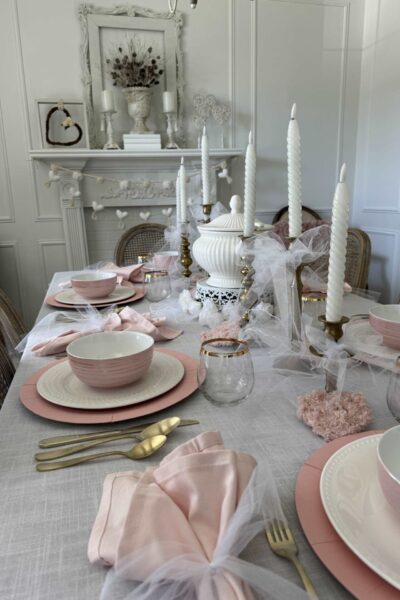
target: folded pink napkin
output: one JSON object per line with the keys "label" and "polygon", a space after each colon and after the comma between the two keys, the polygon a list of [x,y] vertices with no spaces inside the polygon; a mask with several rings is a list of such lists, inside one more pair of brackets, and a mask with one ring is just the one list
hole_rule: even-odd
{"label": "folded pink napkin", "polygon": [[[178,447],[162,460],[158,467],[146,469],[145,473],[134,471],[106,475],[99,510],[89,539],[88,556],[91,562],[122,569],[125,579],[147,582],[154,586],[154,598],[175,598],[171,589],[157,595],[157,585],[164,586],[166,580],[171,580],[171,585],[177,585],[177,580],[188,579],[183,585],[194,586],[197,595],[182,595],[182,588],[180,597],[195,597],[199,600],[244,600],[252,597],[249,587],[228,569],[213,567],[213,561],[217,564],[219,559],[215,556],[227,542],[224,538],[243,493],[251,478],[256,465],[255,459],[249,455],[224,448],[221,436],[216,432],[206,432]],[[205,581],[210,575],[210,563],[213,595]],[[201,575],[201,568],[208,576]]]}
{"label": "folded pink napkin", "polygon": [[111,272],[115,272],[119,276],[121,276],[124,280],[138,283],[143,282],[144,278],[143,273],[143,264],[137,264],[121,267],[118,266],[111,262],[105,264],[102,268],[102,270]]}
{"label": "folded pink napkin", "polygon": [[97,330],[79,331],[71,329],[59,335],[34,345],[31,349],[37,356],[45,356],[59,353],[65,351],[69,343],[80,337],[97,331],[124,330],[136,331],[148,334],[156,341],[167,341],[175,338],[182,334],[182,330],[177,330],[170,328],[165,325],[166,318],[154,317],[149,314],[143,314],[139,313],[129,306],[125,306],[119,313],[112,313],[108,315],[101,328]]}

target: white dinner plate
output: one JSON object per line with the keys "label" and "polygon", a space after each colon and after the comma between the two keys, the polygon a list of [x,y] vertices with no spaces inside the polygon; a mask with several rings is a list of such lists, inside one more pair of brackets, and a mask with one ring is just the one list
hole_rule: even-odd
{"label": "white dinner plate", "polygon": [[367,363],[372,364],[387,369],[394,369],[395,362],[400,353],[400,351],[384,345],[382,336],[375,332],[369,323],[369,319],[355,319],[344,326],[344,334],[340,342],[353,353],[355,354],[355,358]]}
{"label": "white dinner plate", "polygon": [[131,287],[117,285],[113,292],[107,296],[91,299],[85,298],[75,292],[73,288],[68,288],[59,292],[55,296],[55,298],[58,302],[69,305],[99,304],[106,303],[111,303],[127,299],[135,295],[135,290]]}
{"label": "white dinner plate", "polygon": [[129,385],[113,389],[92,388],[80,381],[73,373],[68,361],[61,362],[43,373],[37,383],[37,390],[40,396],[51,403],[71,408],[88,410],[116,408],[135,404],[155,398],[176,386],[184,376],[184,368],[181,362],[176,358],[167,354],[155,351],[151,365],[146,374],[139,380]]}
{"label": "white dinner plate", "polygon": [[322,472],[320,483],[320,494],[325,511],[332,525],[347,546],[366,564],[376,573],[396,588],[400,590],[400,521],[385,499],[378,480],[377,463],[377,446],[382,434],[378,434],[353,441],[340,449],[328,460]]}

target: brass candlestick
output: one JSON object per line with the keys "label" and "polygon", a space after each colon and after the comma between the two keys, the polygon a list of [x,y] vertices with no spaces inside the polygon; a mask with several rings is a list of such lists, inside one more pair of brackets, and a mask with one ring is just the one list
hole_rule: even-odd
{"label": "brass candlestick", "polygon": [[205,216],[204,222],[207,223],[211,222],[210,221],[210,217],[213,204],[209,203],[208,204],[204,204],[202,205],[203,213]]}
{"label": "brass candlestick", "polygon": [[335,343],[339,341],[343,335],[343,325],[348,322],[349,322],[349,318],[345,316],[342,316],[341,320],[337,322],[333,322],[327,321],[325,315],[320,315],[318,318],[319,321],[323,323],[325,333],[334,339]]}
{"label": "brass candlestick", "polygon": [[181,235],[181,247],[180,245],[181,250],[180,261],[179,261],[183,268],[182,275],[186,277],[191,277],[191,272],[189,268],[193,262],[191,257],[190,250],[190,243],[187,234],[182,232]]}
{"label": "brass candlestick", "polygon": [[[331,322],[327,321],[325,314],[318,317],[319,321],[323,323],[326,335],[330,337],[337,343],[343,335],[343,325],[349,321],[348,317],[343,316],[340,321],[336,322]],[[335,374],[330,372],[327,369],[325,375],[326,375],[325,390],[328,394],[337,390],[337,378]],[[310,346],[310,350],[315,354],[322,356],[311,347]]]}
{"label": "brass candlestick", "polygon": [[[244,265],[240,271],[243,276],[241,283],[241,287],[239,295],[239,299],[245,310],[241,318],[240,326],[243,326],[249,322],[249,314],[252,307],[256,304],[258,297],[256,293],[251,288],[254,282],[254,277],[255,271],[252,266],[254,259],[254,255],[244,254],[240,257]],[[255,237],[251,236],[246,237],[242,235],[243,236],[239,236],[242,241],[245,249],[247,243]]]}

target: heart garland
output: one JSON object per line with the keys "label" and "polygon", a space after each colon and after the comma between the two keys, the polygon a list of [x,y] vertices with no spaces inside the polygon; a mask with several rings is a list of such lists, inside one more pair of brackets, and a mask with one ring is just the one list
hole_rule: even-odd
{"label": "heart garland", "polygon": [[124,229],[125,227],[124,219],[128,216],[128,212],[126,211],[122,211],[118,209],[116,211],[116,215],[119,221],[118,226],[119,229]]}
{"label": "heart garland", "polygon": [[[49,145],[58,146],[72,146],[77,144],[82,139],[83,133],[82,129],[79,124],[73,121],[69,112],[64,106],[61,101],[58,105],[50,109],[46,117],[46,141]],[[55,141],[50,138],[50,121],[52,117],[55,113],[60,111],[64,113],[65,117],[61,125],[65,130],[71,127],[75,127],[77,130],[77,136],[75,139],[68,142]]]}

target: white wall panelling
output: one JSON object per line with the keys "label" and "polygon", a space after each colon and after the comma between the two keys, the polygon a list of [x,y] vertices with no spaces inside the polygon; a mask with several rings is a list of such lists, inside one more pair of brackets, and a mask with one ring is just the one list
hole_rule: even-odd
{"label": "white wall panelling", "polygon": [[[179,5],[184,14],[183,36],[186,128],[188,142],[194,146],[197,135],[191,123],[193,93],[212,92],[220,102],[230,102],[233,109],[230,145],[245,149],[249,129],[254,128],[258,156],[257,177],[257,213],[268,221],[280,206],[287,205],[286,154],[286,132],[292,103],[297,101],[303,153],[303,201],[326,217],[329,213],[340,163],[344,160],[348,166],[350,190],[354,192],[352,224],[367,228],[400,228],[400,175],[397,167],[400,139],[398,108],[400,104],[399,44],[400,2],[396,0],[221,0],[201,0],[194,11],[182,0]],[[44,187],[49,164],[27,161],[29,148],[40,147],[34,98],[82,98],[80,55],[81,32],[76,13],[76,3],[56,0],[3,0],[0,4],[0,52],[8,58],[0,66],[0,102],[6,153],[1,157],[0,240],[16,240],[20,250],[19,273],[25,318],[31,322],[39,304],[47,274],[37,277],[37,268],[51,268],[51,261],[44,266],[38,241],[65,241],[65,249],[58,245],[57,268],[77,263],[64,232],[62,216],[68,206],[61,204],[57,186]],[[243,193],[243,159],[236,159],[232,172],[234,182],[231,189],[222,181],[219,193],[224,201],[231,192]],[[80,223],[85,223],[89,245],[93,242],[93,253],[100,253],[94,222],[88,223],[89,208],[81,210]],[[380,256],[389,249],[386,236],[374,235],[373,252]],[[169,206],[167,197],[153,203],[145,197],[141,205],[150,208],[158,218],[157,206]],[[166,0],[143,0],[142,4],[151,9],[165,11]],[[10,190],[3,193],[4,155],[8,162]],[[118,3],[114,0],[94,0],[95,5],[111,7]],[[220,132],[210,126],[211,145],[217,144]],[[82,197],[83,207],[91,204],[84,184]],[[110,216],[120,200],[110,198]],[[138,203],[133,202],[132,219],[136,219]],[[125,172],[129,179],[133,178],[134,165]],[[88,163],[87,168],[100,171],[102,167]],[[1,217],[14,217],[16,222],[2,221]],[[83,249],[77,253],[84,259]]]}
{"label": "white wall panelling", "polygon": [[4,131],[2,106],[0,102],[0,222],[15,222],[14,203],[13,201],[12,190],[7,153],[7,149]]}
{"label": "white wall panelling", "polygon": [[42,265],[43,287],[47,288],[55,271],[65,270],[65,266],[68,260],[66,248],[66,242],[63,240],[38,240],[40,251]]}
{"label": "white wall panelling", "polygon": [[399,248],[399,232],[375,228],[363,227],[364,231],[369,235],[374,252],[371,261],[369,275],[369,282],[373,282],[373,285],[369,284],[370,289],[381,291],[381,302],[398,302],[400,299],[400,281],[398,276],[399,268],[399,258],[398,254]]}

